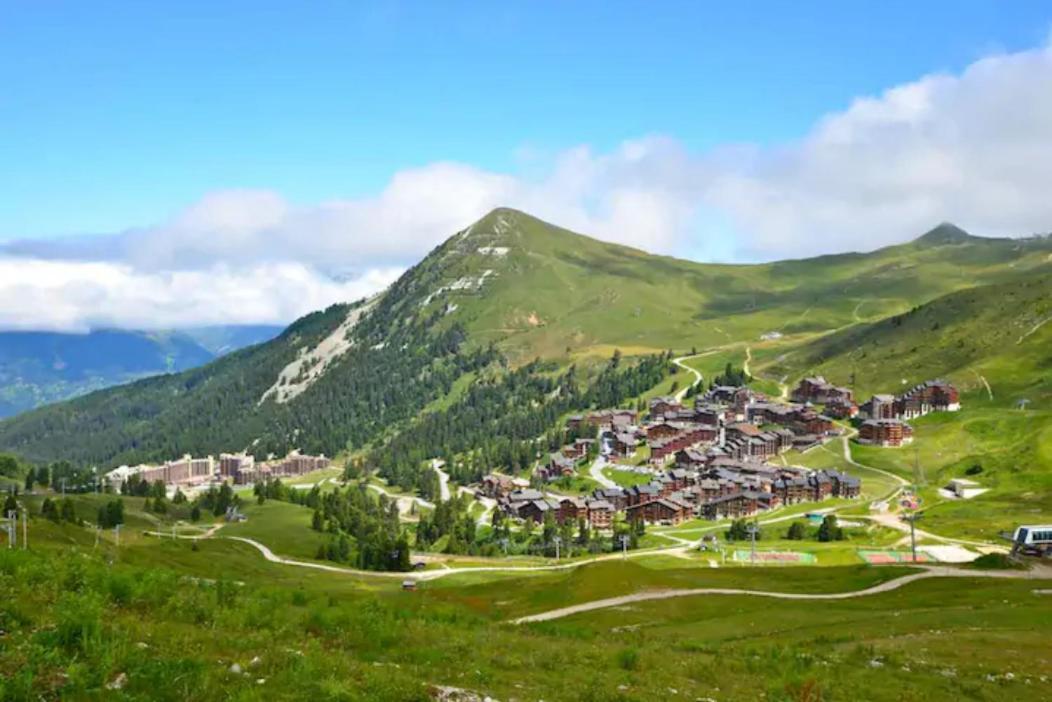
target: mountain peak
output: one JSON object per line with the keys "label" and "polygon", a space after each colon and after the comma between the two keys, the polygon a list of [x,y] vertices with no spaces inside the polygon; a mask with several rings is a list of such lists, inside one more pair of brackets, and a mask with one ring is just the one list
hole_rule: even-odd
{"label": "mountain peak", "polygon": [[933,246],[967,243],[975,238],[967,232],[954,224],[947,222],[943,222],[915,240],[915,243]]}

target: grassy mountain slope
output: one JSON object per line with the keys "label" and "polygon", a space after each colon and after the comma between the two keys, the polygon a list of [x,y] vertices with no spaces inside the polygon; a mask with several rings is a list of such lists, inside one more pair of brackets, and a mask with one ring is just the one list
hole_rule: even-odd
{"label": "grassy mountain slope", "polygon": [[281,330],[263,326],[238,327],[208,327],[190,332],[149,332],[114,330],[98,330],[83,334],[48,332],[0,332],[0,417],[8,416],[51,402],[67,399],[98,389],[132,381],[150,375],[182,371],[204,364],[229,351],[272,338]]}
{"label": "grassy mountain slope", "polygon": [[834,382],[852,384],[861,397],[876,392],[893,392],[933,377],[947,376],[966,391],[972,401],[1009,407],[1026,398],[1035,407],[1048,407],[1052,397],[1052,321],[1052,268],[1048,267],[1008,282],[979,286],[944,296],[899,315],[838,331],[799,348],[768,369],[771,374],[797,376],[809,373],[822,373]]}
{"label": "grassy mountain slope", "polygon": [[[898,392],[926,379],[945,376],[963,391],[963,408],[959,413],[930,415],[914,421],[915,439],[913,446],[902,450],[855,446],[854,458],[866,465],[888,470],[920,485],[925,507],[925,525],[937,533],[989,540],[1019,524],[1045,520],[1052,511],[1052,323],[1052,277],[1047,268],[1022,275],[1011,281],[981,286],[948,294],[900,315],[838,331],[780,354],[777,360],[759,368],[759,372],[793,382],[802,375],[819,373],[836,383],[851,384],[862,399],[875,392]],[[953,477],[977,480],[988,492],[970,500],[946,500],[937,491]]]}
{"label": "grassy mountain slope", "polygon": [[980,239],[941,227],[912,243],[865,253],[756,265],[702,264],[657,256],[572,233],[513,210],[498,209],[444,242],[373,301],[346,335],[350,351],[310,365],[319,378],[288,402],[260,401],[284,369],[344,324],[356,306],[338,305],[298,321],[277,339],[231,355],[202,368],[100,392],[0,423],[0,447],[40,461],[61,458],[100,464],[158,459],[188,451],[200,453],[249,448],[260,454],[296,447],[329,453],[366,444],[425,409],[448,405],[447,393],[464,392],[463,376],[488,368],[487,375],[499,374],[503,360],[515,368],[539,356],[563,367],[574,361],[587,370],[592,359],[609,356],[616,346],[627,355],[755,341],[761,333],[778,330],[785,335],[778,346],[792,345],[836,329],[905,310],[949,292],[984,282],[1006,281],[1046,265],[1052,246],[1047,238],[1023,241]]}
{"label": "grassy mountain slope", "polygon": [[1052,249],[1050,240],[1002,240],[947,234],[951,229],[945,224],[912,243],[865,254],[847,254],[757,265],[703,264],[655,255],[582,236],[513,210],[498,209],[444,244],[420,267],[431,273],[432,292],[465,279],[475,281],[490,270],[484,284],[433,295],[428,309],[437,309],[451,302],[458,307],[453,317],[466,327],[472,340],[498,342],[512,359],[608,353],[614,345],[630,351],[650,351],[750,340],[769,330],[803,336],[903,311],[943,294],[984,282],[1005,280],[1045,264]]}

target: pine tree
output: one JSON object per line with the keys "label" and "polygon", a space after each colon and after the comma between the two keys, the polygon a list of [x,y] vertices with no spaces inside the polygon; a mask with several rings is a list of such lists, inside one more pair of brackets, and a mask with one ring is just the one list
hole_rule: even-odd
{"label": "pine tree", "polygon": [[837,530],[839,529],[835,515],[830,514],[825,516],[817,534],[817,538],[819,542],[829,542],[837,539]]}

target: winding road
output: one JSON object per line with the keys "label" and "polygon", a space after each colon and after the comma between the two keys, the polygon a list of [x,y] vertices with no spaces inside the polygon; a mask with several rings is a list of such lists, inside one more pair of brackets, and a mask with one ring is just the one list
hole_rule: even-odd
{"label": "winding road", "polygon": [[679,367],[690,372],[695,376],[695,380],[677,392],[674,398],[676,402],[682,402],[690,388],[694,387],[702,382],[703,378],[702,374],[697,370],[687,365],[683,362],[687,359],[710,355],[716,350],[710,350],[704,352],[680,357],[673,359],[673,363]]}
{"label": "winding road", "polygon": [[862,590],[834,593],[795,593],[727,588],[699,588],[650,591],[592,601],[513,619],[510,623],[519,624],[549,621],[581,613],[641,602],[702,595],[740,595],[789,600],[840,600],[864,597],[892,591],[919,580],[939,577],[1052,579],[1052,567],[1038,566],[1030,571],[1002,570],[991,571],[967,570],[944,567],[925,567],[923,571],[880,583]]}
{"label": "winding road", "polygon": [[438,475],[440,483],[440,497],[441,501],[448,501],[451,496],[449,485],[450,477],[442,468],[445,464],[439,459],[433,459],[431,465],[433,469]]}
{"label": "winding road", "polygon": [[593,462],[589,470],[589,476],[603,487],[608,488],[618,487],[617,483],[605,475],[602,470],[607,464],[606,458],[600,455]]}

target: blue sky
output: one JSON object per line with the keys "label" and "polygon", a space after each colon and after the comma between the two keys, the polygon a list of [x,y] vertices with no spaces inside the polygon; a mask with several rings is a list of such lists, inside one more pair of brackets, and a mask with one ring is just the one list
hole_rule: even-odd
{"label": "blue sky", "polygon": [[36,2],[0,3],[0,328],[178,327],[210,323],[274,323],[382,288],[439,242],[497,206],[513,206],[598,238],[698,260],[748,262],[874,248],[911,239],[944,220],[978,234],[1016,236],[1052,230],[1052,4],[1045,2],[766,2],[742,3],[506,2],[502,3]]}
{"label": "blue sky", "polygon": [[155,223],[211,190],[236,187],[273,188],[297,203],[376,192],[399,169],[449,159],[499,171],[518,168],[522,150],[554,151],[584,143],[601,150],[647,134],[669,134],[694,151],[733,142],[768,144],[801,137],[821,114],[847,106],[851,99],[936,71],[956,71],[989,51],[1031,48],[1048,38],[1052,6],[1042,2],[819,3],[488,3],[280,3],[254,2],[5,3],[0,12],[0,151],[7,166],[0,171],[0,238],[111,231]]}

